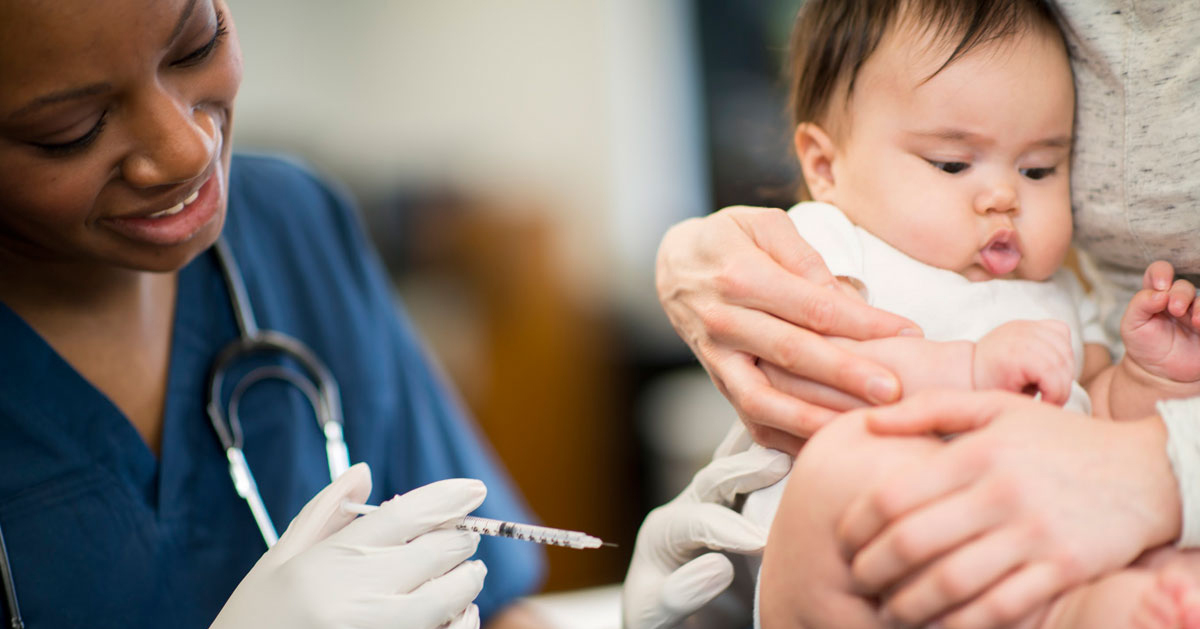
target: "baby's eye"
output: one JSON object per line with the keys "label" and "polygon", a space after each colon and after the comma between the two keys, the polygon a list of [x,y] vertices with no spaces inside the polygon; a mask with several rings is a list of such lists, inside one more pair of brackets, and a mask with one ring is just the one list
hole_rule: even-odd
{"label": "baby's eye", "polygon": [[969,168],[969,164],[964,162],[945,162],[930,160],[928,160],[931,165],[938,169],[950,174],[956,174],[964,171]]}
{"label": "baby's eye", "polygon": [[1020,173],[1024,176],[1032,180],[1040,180],[1054,174],[1056,169],[1053,167],[1041,167],[1037,168],[1026,168],[1020,169]]}

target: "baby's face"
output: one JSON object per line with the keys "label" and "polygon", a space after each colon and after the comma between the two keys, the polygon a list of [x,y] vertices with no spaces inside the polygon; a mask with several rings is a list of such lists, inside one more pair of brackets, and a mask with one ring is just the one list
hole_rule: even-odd
{"label": "baby's face", "polygon": [[1058,36],[1042,29],[980,46],[930,78],[950,54],[943,46],[930,46],[928,37],[893,28],[860,71],[840,135],[835,138],[837,157],[832,165],[834,184],[824,199],[842,208],[856,223],[907,254],[930,265],[958,272],[974,281],[1002,278],[1047,279],[1060,265],[1069,246],[1072,227],[1069,194],[1069,162],[1074,110],[1074,88],[1066,52]]}

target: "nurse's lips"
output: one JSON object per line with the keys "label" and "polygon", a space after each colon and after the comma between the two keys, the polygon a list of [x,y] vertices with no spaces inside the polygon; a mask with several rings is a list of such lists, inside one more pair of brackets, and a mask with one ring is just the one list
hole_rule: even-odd
{"label": "nurse's lips", "polygon": [[199,186],[180,194],[153,207],[122,216],[103,219],[106,225],[130,239],[161,246],[167,246],[181,244],[191,239],[205,225],[216,216],[220,200],[220,178],[217,170],[220,166],[219,159]]}

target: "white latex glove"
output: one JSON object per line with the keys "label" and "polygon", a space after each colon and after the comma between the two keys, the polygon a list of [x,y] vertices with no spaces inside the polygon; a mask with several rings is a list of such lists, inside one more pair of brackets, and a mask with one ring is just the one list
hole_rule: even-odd
{"label": "white latex glove", "polygon": [[639,531],[630,567],[623,588],[623,618],[626,629],[657,629],[674,626],[723,592],[733,580],[734,568],[730,560],[719,552],[698,553],[705,549],[745,554],[760,553],[765,544],[767,532],[728,507],[737,495],[769,486],[784,477],[790,469],[791,457],[782,452],[759,448],[725,456],[736,437],[732,432],[712,462],[699,471],[679,496],[649,513]]}
{"label": "white latex glove", "polygon": [[486,568],[481,561],[464,562],[477,550],[478,534],[442,527],[480,506],[487,489],[478,479],[454,479],[435,482],[384,502],[379,510],[359,518],[341,509],[343,501],[364,502],[371,490],[371,478],[366,464],[357,464],[313,498],[293,520],[275,546],[265,553],[240,583],[210,629],[312,628],[370,628],[429,629],[445,626],[462,629],[479,627],[478,609],[471,603],[482,589]]}

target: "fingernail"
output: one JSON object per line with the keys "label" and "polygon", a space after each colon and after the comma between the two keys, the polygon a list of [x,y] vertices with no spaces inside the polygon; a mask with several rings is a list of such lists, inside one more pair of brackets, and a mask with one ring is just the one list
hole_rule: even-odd
{"label": "fingernail", "polygon": [[878,404],[892,402],[898,393],[898,386],[894,379],[881,376],[872,376],[867,383],[867,394],[871,401]]}
{"label": "fingernail", "polygon": [[1168,288],[1168,281],[1164,278],[1156,278],[1154,281],[1154,285],[1157,290],[1164,290]]}
{"label": "fingernail", "polygon": [[898,334],[899,336],[910,337],[923,337],[922,331],[916,328],[910,328],[903,328]]}

